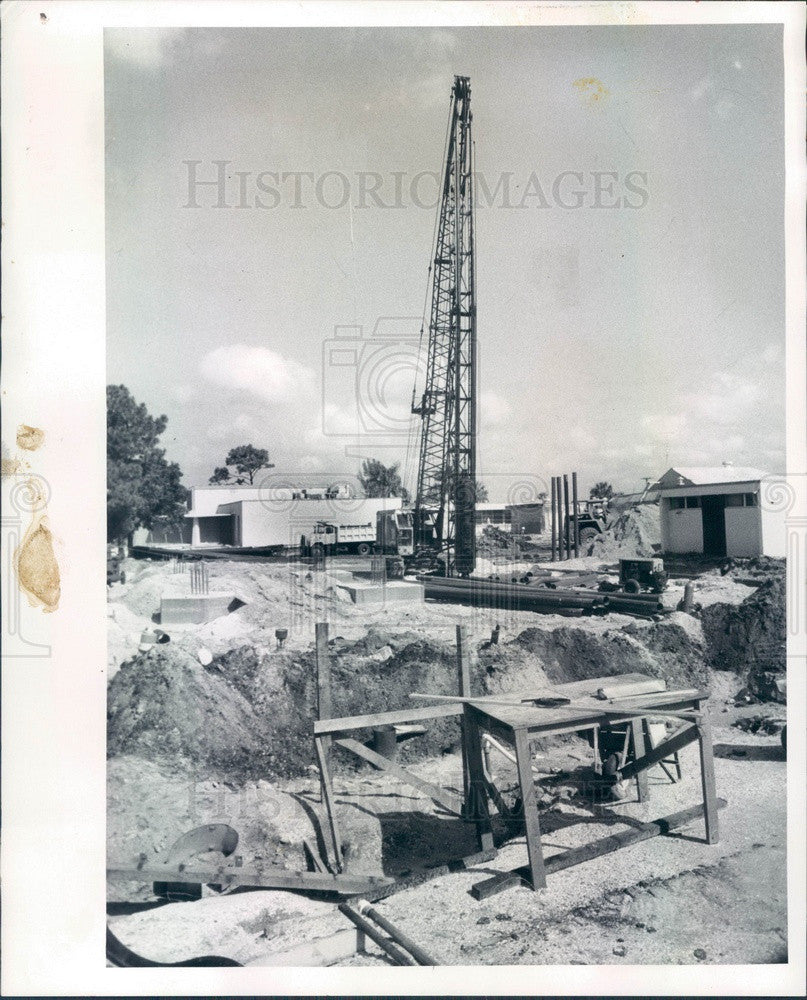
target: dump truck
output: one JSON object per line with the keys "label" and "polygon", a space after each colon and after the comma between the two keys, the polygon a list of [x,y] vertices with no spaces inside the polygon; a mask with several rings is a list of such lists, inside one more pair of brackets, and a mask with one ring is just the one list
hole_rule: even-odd
{"label": "dump truck", "polygon": [[353,553],[364,556],[372,553],[376,540],[376,528],[371,522],[364,524],[337,524],[320,520],[315,526],[312,533],[302,534],[300,544],[301,555],[329,555]]}

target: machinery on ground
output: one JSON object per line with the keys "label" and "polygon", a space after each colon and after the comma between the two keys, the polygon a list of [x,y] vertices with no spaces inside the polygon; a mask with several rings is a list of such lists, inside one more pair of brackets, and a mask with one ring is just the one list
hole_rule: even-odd
{"label": "machinery on ground", "polygon": [[377,511],[376,552],[380,554],[399,557],[405,570],[416,570],[420,572],[440,572],[443,576],[445,572],[445,563],[439,552],[435,537],[434,512],[421,508],[419,512],[414,510]]}
{"label": "machinery on ground", "polygon": [[[577,521],[578,545],[582,547],[604,532],[608,508],[608,500],[604,498],[591,498],[587,500],[579,500],[577,504]],[[566,533],[570,539],[570,544],[574,545],[574,515],[567,519],[565,526]]]}
{"label": "machinery on ground", "polygon": [[643,590],[649,590],[655,593],[662,593],[667,587],[667,576],[662,558],[656,557],[650,558],[638,558],[620,559],[620,568],[619,579],[621,588],[627,593],[639,593]]}

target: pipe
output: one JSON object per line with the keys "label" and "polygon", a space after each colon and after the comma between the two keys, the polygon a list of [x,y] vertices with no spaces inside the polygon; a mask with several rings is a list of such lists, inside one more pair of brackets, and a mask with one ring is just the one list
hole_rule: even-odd
{"label": "pipe", "polygon": [[569,486],[568,477],[565,473],[563,476],[563,494],[564,516],[564,522],[563,527],[565,539],[565,557],[567,560],[571,557],[570,520],[569,493]]}
{"label": "pipe", "polygon": [[577,473],[573,471],[572,476],[572,493],[573,515],[574,539],[574,553],[576,559],[579,555],[579,536],[578,513],[578,496]]}
{"label": "pipe", "polygon": [[400,949],[386,938],[371,922],[347,904],[343,903],[339,907],[340,911],[346,916],[387,954],[391,957],[396,964],[405,966],[418,964],[414,958]]}
{"label": "pipe", "polygon": [[599,594],[581,594],[577,592],[560,592],[518,584],[506,584],[487,581],[449,580],[422,576],[417,579],[424,587],[426,597],[460,601],[466,600],[478,606],[500,606],[506,608],[574,607],[586,609],[603,608],[606,600]]}
{"label": "pipe", "polygon": [[554,562],[557,560],[556,545],[556,509],[555,486],[555,477],[551,477],[551,561]]}
{"label": "pipe", "polygon": [[558,557],[559,561],[563,561],[563,543],[562,510],[561,477],[555,477],[556,483],[557,529],[557,537]]}
{"label": "pipe", "polygon": [[358,912],[371,919],[388,933],[390,937],[404,948],[414,957],[418,964],[425,966],[437,966],[439,963],[373,907],[366,899],[360,899],[356,901]]}
{"label": "pipe", "polygon": [[646,615],[650,615],[664,610],[663,604],[658,600],[654,603],[643,600],[634,600],[629,597],[622,597],[619,595],[608,595],[604,600],[604,605],[607,610],[617,612],[631,612]]}

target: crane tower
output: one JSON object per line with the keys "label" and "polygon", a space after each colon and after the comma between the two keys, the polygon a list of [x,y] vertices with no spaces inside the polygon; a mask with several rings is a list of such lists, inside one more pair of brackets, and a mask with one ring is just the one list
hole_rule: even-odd
{"label": "crane tower", "polygon": [[428,350],[423,398],[411,410],[422,418],[414,524],[423,525],[425,512],[434,511],[434,532],[437,548],[446,553],[446,573],[465,577],[475,569],[476,422],[476,315],[472,119],[470,107],[470,78],[455,75],[452,93],[446,157],[443,175],[430,292]]}

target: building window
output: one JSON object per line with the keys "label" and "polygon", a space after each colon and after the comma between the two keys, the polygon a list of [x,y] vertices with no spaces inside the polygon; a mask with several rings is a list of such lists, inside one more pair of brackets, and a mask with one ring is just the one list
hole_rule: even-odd
{"label": "building window", "polygon": [[675,510],[684,509],[685,505],[685,499],[683,498],[674,497],[669,499],[670,510]]}
{"label": "building window", "polygon": [[695,509],[700,508],[701,504],[701,498],[696,496],[694,497],[685,497],[686,505],[686,509]]}
{"label": "building window", "polygon": [[755,493],[738,493],[736,494],[730,494],[726,495],[726,507],[758,507],[758,495]]}

